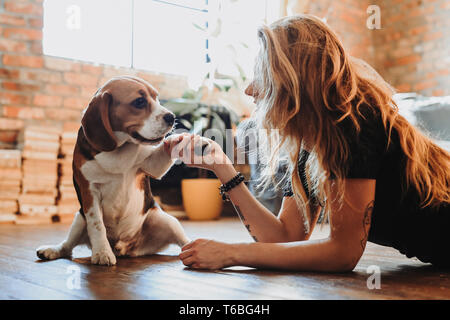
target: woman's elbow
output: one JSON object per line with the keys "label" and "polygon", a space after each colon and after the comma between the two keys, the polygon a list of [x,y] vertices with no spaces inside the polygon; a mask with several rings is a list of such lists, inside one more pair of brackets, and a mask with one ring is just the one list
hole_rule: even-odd
{"label": "woman's elbow", "polygon": [[333,245],[332,251],[333,251],[332,255],[331,260],[328,266],[330,272],[342,273],[346,272],[350,272],[354,270],[358,263],[362,255],[362,251],[356,248],[352,249],[347,246],[339,245]]}
{"label": "woman's elbow", "polygon": [[355,261],[342,261],[336,265],[332,271],[338,273],[344,273],[353,271],[356,266],[358,262],[359,261],[353,262]]}

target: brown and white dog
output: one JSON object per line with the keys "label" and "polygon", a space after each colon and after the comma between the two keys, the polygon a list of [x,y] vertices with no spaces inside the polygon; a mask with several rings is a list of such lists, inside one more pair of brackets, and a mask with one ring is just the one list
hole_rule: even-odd
{"label": "brown and white dog", "polygon": [[138,256],[152,254],[172,243],[182,246],[189,242],[178,220],[161,210],[152,197],[148,177],[160,178],[172,167],[173,161],[165,151],[162,141],[167,133],[171,131],[174,123],[174,114],[159,104],[157,91],[145,81],[137,77],[121,76],[110,80],[100,88],[90,102],[83,116],[74,152],[73,165],[73,178],[81,208],[75,217],[66,240],[57,245],[38,247],[37,256],[42,259],[56,259],[62,257],[70,257],[74,247],[81,244],[87,244],[92,250],[92,264],[111,265],[116,264],[116,256]]}

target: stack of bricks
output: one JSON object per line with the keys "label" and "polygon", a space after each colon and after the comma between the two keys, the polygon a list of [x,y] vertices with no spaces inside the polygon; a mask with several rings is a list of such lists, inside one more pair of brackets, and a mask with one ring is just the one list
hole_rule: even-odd
{"label": "stack of bricks", "polygon": [[23,165],[22,192],[19,198],[20,214],[15,222],[18,224],[42,224],[51,223],[53,217],[57,212],[55,201],[57,194],[57,182],[58,176],[57,171],[60,133],[59,129],[50,127],[34,127],[30,126],[25,129],[24,134]]}
{"label": "stack of bricks", "polygon": [[72,123],[68,122],[64,126],[61,138],[61,146],[59,164],[59,197],[57,202],[58,210],[58,221],[63,223],[72,221],[75,213],[79,210],[79,204],[76,192],[73,183],[73,178],[72,165],[73,153],[77,139],[77,135],[80,124],[78,123]]}
{"label": "stack of bricks", "polygon": [[18,210],[18,205],[17,200],[20,193],[20,186],[22,177],[21,166],[21,152],[18,150],[0,150],[0,223],[12,223],[16,221],[16,214]]}

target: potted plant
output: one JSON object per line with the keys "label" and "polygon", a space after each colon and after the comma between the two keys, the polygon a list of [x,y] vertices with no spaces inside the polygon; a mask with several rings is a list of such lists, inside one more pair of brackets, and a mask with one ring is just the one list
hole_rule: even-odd
{"label": "potted plant", "polygon": [[[213,173],[204,169],[184,167],[181,183],[181,190],[183,206],[188,218],[192,220],[210,220],[219,218],[222,209],[222,199],[218,190],[221,183]],[[226,137],[226,129],[231,127],[231,123],[237,123],[237,115],[233,112],[221,106],[212,106],[201,103],[194,99],[183,98],[167,101],[164,105],[176,114],[177,120],[176,130],[183,129],[201,135],[208,130],[212,129],[217,130],[222,137]],[[226,119],[227,113],[230,119]]]}
{"label": "potted plant", "polygon": [[[238,56],[238,50],[247,50],[248,46],[244,43],[237,41],[230,42],[228,37],[223,34],[223,23],[221,18],[222,12],[220,8],[213,15],[211,11],[207,28],[194,23],[195,27],[205,33],[205,37],[211,41],[221,44],[222,50],[208,51],[208,58],[207,69],[199,79],[201,83],[198,89],[192,89],[185,91],[182,97],[164,102],[165,107],[175,113],[177,119],[176,129],[185,129],[192,133],[202,135],[206,131],[210,129],[218,130],[223,138],[227,139],[226,129],[231,129],[231,124],[238,124],[239,116],[230,108],[247,104],[241,100],[247,99],[243,93],[247,80],[245,72],[239,63]],[[174,169],[184,177],[181,181],[181,190],[183,206],[188,217],[193,220],[206,220],[218,218],[222,210],[222,200],[218,189],[221,183],[213,173],[203,169],[186,167],[182,165]],[[230,62],[236,69],[229,74],[219,73],[219,66]],[[249,112],[240,110],[243,115]],[[224,146],[231,145],[225,141]],[[223,54],[225,49],[229,55]]]}

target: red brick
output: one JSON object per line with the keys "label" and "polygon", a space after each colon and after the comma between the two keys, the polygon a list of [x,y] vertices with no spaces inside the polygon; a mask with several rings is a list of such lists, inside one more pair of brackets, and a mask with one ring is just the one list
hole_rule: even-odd
{"label": "red brick", "polygon": [[107,66],[104,67],[103,77],[110,79],[110,78],[123,75],[136,75],[136,70],[127,68],[118,68]]}
{"label": "red brick", "polygon": [[395,66],[395,61],[392,59],[387,59],[389,60],[384,60],[383,63],[383,67],[387,68],[391,68],[391,67]]}
{"label": "red brick", "polygon": [[15,66],[23,67],[36,68],[42,68],[43,66],[43,58],[38,56],[34,56],[14,55],[4,55],[3,58],[3,63],[4,65]]}
{"label": "red brick", "polygon": [[42,70],[28,71],[22,71],[20,77],[23,80],[30,80],[39,82],[54,83],[60,83],[62,80],[62,76],[59,72],[43,70],[41,69]]}
{"label": "red brick", "polygon": [[435,77],[436,76],[436,72],[432,72],[434,71],[430,72],[427,72],[425,76],[426,79],[431,79]]}
{"label": "red brick", "polygon": [[420,26],[410,29],[409,32],[410,34],[414,36],[414,35],[418,35],[429,31],[430,27],[429,25],[422,25],[424,26]]}
{"label": "red brick", "polygon": [[[12,144],[10,143],[15,143],[17,142],[18,130],[0,130],[0,142],[7,143]],[[1,123],[1,118],[0,121]]]}
{"label": "red brick", "polygon": [[67,121],[80,120],[81,118],[81,111],[72,109],[58,108],[51,108],[46,110],[46,117],[53,120]]}
{"label": "red brick", "polygon": [[99,88],[96,86],[82,86],[81,89],[81,96],[87,98],[89,98],[93,96],[97,90]]}
{"label": "red brick", "polygon": [[34,15],[38,16],[42,16],[43,11],[42,4],[29,2],[30,1],[20,2],[16,0],[12,1],[13,0],[9,1],[4,4],[6,11],[17,13]]}
{"label": "red brick", "polygon": [[8,52],[25,53],[29,50],[28,49],[25,43],[21,41],[13,40],[4,38],[0,38],[0,51]]}
{"label": "red brick", "polygon": [[448,1],[442,1],[441,5],[440,6],[442,9],[446,10],[450,10],[450,2]]}
{"label": "red brick", "polygon": [[429,33],[424,35],[424,41],[434,41],[438,39],[442,38],[443,35],[442,32],[438,31],[440,32]]}
{"label": "red brick", "polygon": [[23,120],[13,119],[5,118],[1,118],[0,116],[0,128],[3,130],[18,130],[23,129],[24,125],[24,124]]}
{"label": "red brick", "polygon": [[433,96],[444,96],[445,94],[444,90],[442,89],[436,89],[438,90],[433,90],[432,93]]}
{"label": "red brick", "polygon": [[411,55],[409,56],[403,57],[396,59],[396,65],[406,65],[416,63],[422,60],[420,55]]}
{"label": "red brick", "polygon": [[430,15],[430,16],[434,14],[435,12],[433,11],[435,11],[433,6],[430,6],[426,7],[420,7],[412,10],[407,13],[409,14],[405,14],[405,12],[402,12],[403,16],[407,19],[410,19],[418,17],[424,17]]}
{"label": "red brick", "polygon": [[60,58],[52,57],[46,57],[44,58],[45,66],[46,68],[54,70],[63,71],[80,71],[80,64],[72,60]]}
{"label": "red brick", "polygon": [[27,92],[34,91],[39,91],[40,89],[40,85],[22,83],[14,82],[3,82],[2,85],[3,89],[15,91],[23,91]]}
{"label": "red brick", "polygon": [[4,37],[13,39],[22,40],[42,40],[42,32],[43,31],[34,29],[16,28],[5,28],[3,32]]}
{"label": "red brick", "polygon": [[0,14],[0,24],[10,25],[17,26],[24,26],[26,23],[25,19],[22,17],[3,13],[5,14]]}
{"label": "red brick", "polygon": [[18,93],[7,92],[5,91],[0,91],[0,104],[29,104],[30,100],[29,96]]}
{"label": "red brick", "polygon": [[[399,14],[389,16],[389,18],[388,22],[392,24],[396,22],[400,21],[406,18],[405,14],[403,12],[401,13],[397,13]],[[381,11],[382,15],[383,13],[383,11]],[[382,17],[381,18],[383,19],[383,14]],[[383,20],[381,21],[383,22]]]}
{"label": "red brick", "polygon": [[30,53],[37,55],[41,55],[43,54],[42,41],[30,41]]}
{"label": "red brick", "polygon": [[162,84],[166,82],[168,78],[168,76],[160,74],[155,74],[140,72],[136,75],[139,77],[147,81],[151,84],[154,85],[158,84]]}
{"label": "red brick", "polygon": [[420,91],[434,87],[436,85],[436,81],[432,80],[427,80],[415,84],[414,87],[414,88],[416,91]]}
{"label": "red brick", "polygon": [[62,98],[60,96],[50,95],[40,94],[38,94],[34,96],[33,103],[34,105],[44,107],[57,107],[61,106],[62,102]]}
{"label": "red brick", "polygon": [[95,86],[99,87],[104,85],[107,81],[108,81],[113,77],[101,77],[95,85]]}
{"label": "red brick", "polygon": [[68,84],[85,85],[91,85],[96,86],[98,82],[98,77],[92,75],[79,73],[71,72],[65,72],[64,75],[64,79]]}
{"label": "red brick", "polygon": [[64,98],[63,105],[64,109],[65,108],[77,109],[82,110],[87,107],[88,103],[89,103],[89,99],[85,98],[67,97],[69,98]]}
{"label": "red brick", "polygon": [[409,47],[397,47],[397,48],[390,50],[390,52],[389,53],[392,58],[400,58],[400,59],[404,57],[409,55],[411,52],[411,48]]}
{"label": "red brick", "polygon": [[79,93],[80,89],[76,86],[61,84],[47,84],[45,87],[45,91],[51,94],[60,95],[75,95]]}
{"label": "red brick", "polygon": [[396,89],[400,92],[410,92],[411,90],[411,85],[407,83],[405,84],[401,84],[396,86]]}
{"label": "red brick", "polygon": [[38,120],[45,119],[45,113],[43,109],[34,107],[24,107],[8,106],[4,106],[3,109],[3,116],[10,118],[29,119],[33,119]]}
{"label": "red brick", "polygon": [[0,68],[0,78],[9,79],[18,79],[20,74],[19,70],[4,68]]}
{"label": "red brick", "polygon": [[63,126],[63,131],[68,131],[66,132],[73,131],[78,131],[78,130],[80,127],[80,122],[76,121],[72,122],[65,122]]}
{"label": "red brick", "polygon": [[100,75],[103,73],[103,67],[101,66],[90,65],[88,64],[84,64],[80,66],[82,67],[81,68],[82,72],[85,72],[90,74],[99,76]]}
{"label": "red brick", "polygon": [[42,17],[38,17],[40,18],[29,18],[28,21],[30,27],[42,29],[43,25],[43,21]]}
{"label": "red brick", "polygon": [[391,34],[391,39],[394,40],[398,40],[402,38],[403,36],[403,32],[399,31],[400,32],[395,32]]}
{"label": "red brick", "polygon": [[351,25],[356,25],[358,23],[358,19],[352,14],[345,11],[342,11],[338,17],[338,19],[343,19],[341,20],[345,21]]}

